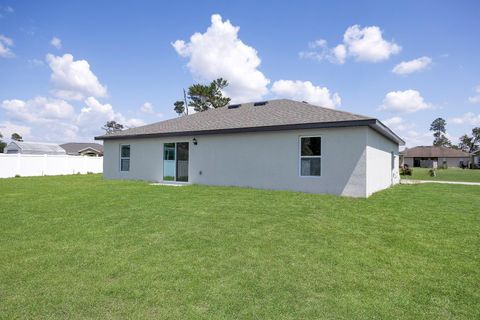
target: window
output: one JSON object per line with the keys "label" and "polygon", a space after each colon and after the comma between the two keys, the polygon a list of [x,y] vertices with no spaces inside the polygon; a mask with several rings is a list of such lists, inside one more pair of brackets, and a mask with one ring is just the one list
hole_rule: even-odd
{"label": "window", "polygon": [[164,160],[175,160],[175,143],[164,143]]}
{"label": "window", "polygon": [[120,160],[120,170],[123,171],[129,171],[130,167],[130,145],[121,145]]}
{"label": "window", "polygon": [[175,148],[175,143],[164,143],[163,174],[163,180],[168,181],[175,181],[176,169],[176,163],[175,159],[176,155]]}
{"label": "window", "polygon": [[300,176],[321,176],[321,137],[300,137]]}

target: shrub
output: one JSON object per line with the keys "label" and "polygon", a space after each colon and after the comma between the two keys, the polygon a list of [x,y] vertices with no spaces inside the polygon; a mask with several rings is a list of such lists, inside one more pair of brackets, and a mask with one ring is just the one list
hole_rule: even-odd
{"label": "shrub", "polygon": [[436,170],[434,169],[430,169],[428,172],[431,177],[435,177],[436,175]]}
{"label": "shrub", "polygon": [[413,171],[414,170],[409,167],[401,167],[400,170],[400,174],[402,175],[406,175],[411,176],[413,172]]}

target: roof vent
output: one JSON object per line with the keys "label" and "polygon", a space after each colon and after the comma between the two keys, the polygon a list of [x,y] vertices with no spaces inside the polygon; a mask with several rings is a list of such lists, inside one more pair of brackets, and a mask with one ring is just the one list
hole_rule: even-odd
{"label": "roof vent", "polygon": [[262,101],[258,102],[256,102],[255,101],[254,106],[263,106],[267,104],[269,102],[267,101]]}
{"label": "roof vent", "polygon": [[235,105],[230,105],[229,104],[228,109],[233,109],[238,108],[242,105],[240,104],[233,104]]}

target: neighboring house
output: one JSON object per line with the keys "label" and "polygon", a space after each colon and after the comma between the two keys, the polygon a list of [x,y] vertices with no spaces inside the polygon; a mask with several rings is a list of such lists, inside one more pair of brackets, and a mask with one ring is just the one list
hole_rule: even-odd
{"label": "neighboring house", "polygon": [[480,168],[480,150],[478,150],[472,154],[472,166],[475,168]]}
{"label": "neighboring house", "polygon": [[137,179],[162,182],[167,181],[185,182],[212,185],[237,186],[270,189],[290,190],[313,193],[324,193],[360,197],[365,197],[399,182],[398,163],[399,146],[405,142],[377,119],[316,106],[303,102],[281,99],[254,103],[239,104],[197,113],[97,137],[96,140],[104,140],[104,176],[109,179]]}
{"label": "neighboring house", "polygon": [[440,167],[446,168],[451,167],[465,167],[469,165],[471,157],[469,153],[456,149],[444,147],[430,146],[419,146],[406,149],[400,153],[400,166],[406,165],[413,167],[433,168]]}
{"label": "neighboring house", "polygon": [[23,154],[46,155],[64,155],[66,154],[65,150],[58,145],[59,144],[45,143],[29,142],[25,142],[11,141],[4,150],[4,153],[9,154]]}
{"label": "neighboring house", "polygon": [[60,145],[66,152],[69,155],[75,155],[86,156],[99,157],[103,156],[103,145],[96,143],[66,143]]}

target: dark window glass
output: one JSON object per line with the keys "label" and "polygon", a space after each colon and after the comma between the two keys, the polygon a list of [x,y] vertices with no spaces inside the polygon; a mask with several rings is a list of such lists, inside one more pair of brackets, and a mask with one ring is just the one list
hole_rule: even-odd
{"label": "dark window glass", "polygon": [[125,145],[121,147],[121,157],[124,158],[129,158],[130,156],[130,145]]}
{"label": "dark window glass", "polygon": [[130,159],[121,159],[121,171],[129,171],[130,165]]}
{"label": "dark window glass", "polygon": [[304,176],[320,176],[321,174],[321,158],[302,158],[301,161],[301,175]]}
{"label": "dark window glass", "polygon": [[305,138],[301,138],[301,156],[320,156],[321,154],[321,138],[319,137],[303,137]]}
{"label": "dark window glass", "polygon": [[176,169],[177,181],[188,181],[188,171],[189,149],[189,143],[187,142],[183,142],[181,143],[177,143],[177,158]]}
{"label": "dark window glass", "polygon": [[183,143],[177,143],[177,159],[180,160],[188,160],[189,152],[189,144],[187,141],[186,143],[182,142]]}

